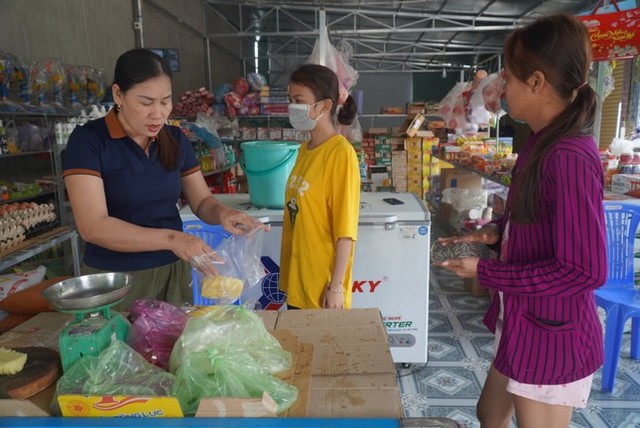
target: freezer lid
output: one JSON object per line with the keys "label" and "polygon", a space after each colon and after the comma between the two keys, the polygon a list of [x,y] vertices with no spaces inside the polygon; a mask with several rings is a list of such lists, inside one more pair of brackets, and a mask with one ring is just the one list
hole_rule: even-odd
{"label": "freezer lid", "polygon": [[[360,220],[361,222],[371,218],[376,218],[396,216],[398,222],[407,221],[430,222],[430,213],[425,203],[417,198],[413,193],[395,192],[363,192],[361,195]],[[385,201],[385,199],[391,199],[398,200],[403,203],[395,205]]]}
{"label": "freezer lid", "polygon": [[[214,197],[221,203],[226,206],[237,209],[255,218],[258,218],[265,223],[278,222],[282,222],[283,213],[283,209],[265,208],[259,208],[255,207],[250,203],[249,194],[243,193],[238,193],[236,194],[215,194]],[[192,212],[189,206],[187,205],[180,209],[180,215],[183,221],[198,219]]]}
{"label": "freezer lid", "polygon": [[[430,213],[424,202],[420,200],[412,193],[378,192],[361,192],[360,223],[379,222],[385,220],[396,222],[411,221],[430,222]],[[284,209],[258,208],[250,204],[249,194],[241,193],[238,194],[218,194],[214,195],[222,204],[242,211],[253,217],[259,218],[265,222],[282,222]],[[188,205],[179,210],[183,221],[196,219]],[[403,204],[393,205],[383,200],[390,198],[398,199]]]}

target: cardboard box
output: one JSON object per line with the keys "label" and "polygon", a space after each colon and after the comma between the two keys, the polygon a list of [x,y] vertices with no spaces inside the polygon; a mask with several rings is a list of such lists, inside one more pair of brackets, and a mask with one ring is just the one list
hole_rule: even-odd
{"label": "cardboard box", "polygon": [[422,151],[422,138],[416,137],[409,137],[404,139],[404,145],[405,149],[409,151],[413,150]]}
{"label": "cardboard box", "polygon": [[381,107],[381,114],[403,114],[405,110],[401,107],[391,106]]}
{"label": "cardboard box", "polygon": [[415,102],[411,103],[407,103],[406,112],[408,114],[410,114],[425,113],[426,103],[424,102]]}
{"label": "cardboard box", "polygon": [[624,194],[635,197],[640,197],[640,174],[615,174],[612,176],[611,187],[611,191],[615,193]]}
{"label": "cardboard box", "polygon": [[416,114],[414,115],[409,115],[403,124],[400,128],[400,133],[406,136],[410,137],[414,137],[425,121],[424,115],[420,114]]}
{"label": "cardboard box", "polygon": [[449,169],[442,169],[440,172],[440,192],[445,189],[452,188],[478,189],[482,189],[482,177],[471,172],[465,171],[455,168],[451,168]]}
{"label": "cardboard box", "polygon": [[311,363],[311,376],[307,417],[342,417],[399,418],[404,415],[396,379],[396,371],[389,348],[387,335],[378,309],[351,309],[349,310],[316,310],[280,311],[276,323],[276,331],[283,329],[291,331],[300,341],[313,344],[313,357]]}
{"label": "cardboard box", "polygon": [[[397,383],[395,366],[392,359],[385,327],[379,309],[352,309],[340,310],[257,311],[268,329],[273,329],[273,334],[286,350],[290,351],[294,359],[292,368],[278,376],[286,382],[294,384],[299,390],[298,399],[283,417],[389,418],[394,419],[402,418],[404,414]],[[33,334],[57,332],[61,330],[72,315],[53,312],[40,314],[10,332],[4,343],[14,343],[18,346],[28,346],[32,341]],[[264,398],[239,400],[234,398],[205,400],[199,410],[203,416],[222,415],[250,416],[251,412],[261,412],[269,409],[269,400]],[[57,349],[57,334],[46,334],[42,343]],[[0,400],[0,410],[3,404],[17,410],[14,400]],[[28,400],[23,405],[33,408],[34,415],[43,413],[30,405]],[[50,403],[52,390],[46,403]],[[103,397],[92,397],[99,400]]]}

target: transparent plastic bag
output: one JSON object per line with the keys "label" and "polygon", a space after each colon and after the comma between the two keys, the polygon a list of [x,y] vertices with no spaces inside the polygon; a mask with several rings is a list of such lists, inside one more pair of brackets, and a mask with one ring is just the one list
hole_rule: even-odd
{"label": "transparent plastic bag", "polygon": [[249,355],[225,348],[210,348],[188,354],[184,359],[177,373],[177,380],[176,385],[177,397],[185,414],[195,414],[200,401],[204,397],[260,398],[266,391],[277,405],[277,413],[281,413],[290,407],[296,400],[298,393],[297,388],[274,377],[262,370]]}
{"label": "transparent plastic bag", "polygon": [[353,122],[349,125],[340,125],[340,132],[349,142],[354,143],[363,141],[363,133],[358,117],[356,117]]}
{"label": "transparent plastic bag", "polygon": [[145,359],[122,341],[114,341],[98,356],[85,356],[74,363],[57,382],[56,389],[52,404],[52,408],[59,410],[57,406],[57,397],[66,394],[100,395],[170,396],[175,396],[175,383],[176,379],[174,375],[148,363]]}
{"label": "transparent plastic bag", "polygon": [[431,260],[435,265],[451,259],[456,259],[460,258],[473,257],[487,258],[489,254],[488,249],[484,244],[469,242],[452,243],[446,246],[444,246],[437,241],[433,243],[431,250]]}
{"label": "transparent plastic bag", "polygon": [[163,369],[168,369],[170,356],[174,345],[182,333],[189,317],[183,310],[163,301],[147,299],[140,299],[133,302],[130,310],[132,322],[133,322],[126,339],[126,343],[139,353],[150,363]]}
{"label": "transparent plastic bag", "polygon": [[[321,64],[329,68],[335,72],[338,78],[341,87],[350,92],[354,87],[358,78],[358,73],[354,68],[349,65],[347,56],[349,53],[347,48],[343,43],[342,51],[338,50],[330,42],[326,28],[320,31],[319,37],[314,46],[312,53],[306,62],[313,64]],[[326,47],[324,57],[321,57],[320,44],[321,38]]]}
{"label": "transparent plastic bag", "polygon": [[266,274],[260,259],[264,240],[264,228],[258,227],[240,235],[232,235],[221,242],[216,248],[214,253],[207,253],[194,257],[191,263],[196,270],[203,297],[213,300],[216,304],[225,305],[235,302],[241,295],[249,289],[258,286],[261,280]]}
{"label": "transparent plastic bag", "polygon": [[464,129],[468,128],[469,124],[466,117],[463,93],[469,89],[470,85],[468,82],[460,82],[454,86],[440,102],[440,106],[439,113],[444,120],[447,127],[454,129]]}
{"label": "transparent plastic bag", "polygon": [[266,390],[278,405],[278,412],[285,411],[297,398],[297,389],[270,375],[289,369],[292,363],[292,355],[287,351],[283,350],[279,342],[267,331],[261,318],[253,312],[239,306],[209,306],[196,311],[189,320],[171,355],[170,368],[177,378],[176,387],[177,395],[184,412],[188,414],[194,413],[201,398],[206,397],[261,397]]}
{"label": "transparent plastic bag", "polygon": [[261,318],[255,313],[240,306],[208,306],[196,317],[190,318],[182,334],[175,345],[170,360],[170,371],[176,373],[185,357],[190,353],[197,352],[210,348],[221,348],[247,355],[264,371],[270,373],[282,372],[291,366],[292,358],[290,353],[282,349],[280,343],[267,331]]}

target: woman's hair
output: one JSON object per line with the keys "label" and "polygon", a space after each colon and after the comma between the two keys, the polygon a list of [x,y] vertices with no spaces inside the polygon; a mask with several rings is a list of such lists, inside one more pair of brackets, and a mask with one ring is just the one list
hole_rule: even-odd
{"label": "woman's hair", "polygon": [[546,154],[557,141],[565,137],[592,133],[594,125],[597,101],[596,94],[587,83],[590,64],[592,59],[590,42],[587,30],[581,21],[568,15],[554,15],[539,19],[524,27],[515,30],[507,38],[504,48],[505,65],[510,74],[524,83],[536,70],[542,72],[546,80],[554,89],[561,98],[570,104],[543,130],[539,139],[532,147],[529,161],[518,173],[514,183],[515,196],[509,205],[512,220],[522,223],[534,223],[540,218],[541,184],[541,165]]}
{"label": "woman's hair", "polygon": [[291,82],[310,88],[317,101],[328,99],[332,101],[331,117],[337,116],[338,123],[348,125],[352,123],[356,114],[356,107],[355,100],[349,94],[343,105],[338,109],[339,92],[339,83],[337,75],[330,69],[324,66],[315,64],[304,64],[294,71],[289,78]]}
{"label": "woman's hair", "polygon": [[[132,49],[122,54],[117,60],[114,73],[114,79],[113,84],[117,84],[121,91],[125,93],[134,86],[162,76],[166,76],[171,80],[172,76],[171,72],[166,62],[158,55],[146,49]],[[179,146],[177,142],[166,128],[167,127],[163,127],[158,134],[157,145],[158,158],[165,168],[169,170],[173,170],[177,167],[176,162],[179,151]]]}

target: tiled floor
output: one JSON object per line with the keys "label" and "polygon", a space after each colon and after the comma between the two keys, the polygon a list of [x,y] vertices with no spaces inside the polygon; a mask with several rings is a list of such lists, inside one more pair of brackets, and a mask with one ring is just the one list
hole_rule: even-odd
{"label": "tiled floor", "polygon": [[[399,381],[406,417],[446,417],[454,420],[462,427],[480,427],[475,415],[475,407],[493,354],[493,336],[481,322],[489,301],[489,297],[474,297],[465,289],[461,280],[439,268],[434,268],[431,275],[429,311],[429,356],[427,364],[398,369]],[[606,427],[629,428],[640,428],[640,362],[629,359],[629,338],[625,339],[613,394],[600,393],[600,370],[595,375],[591,394],[587,408],[574,411],[571,427]]]}

